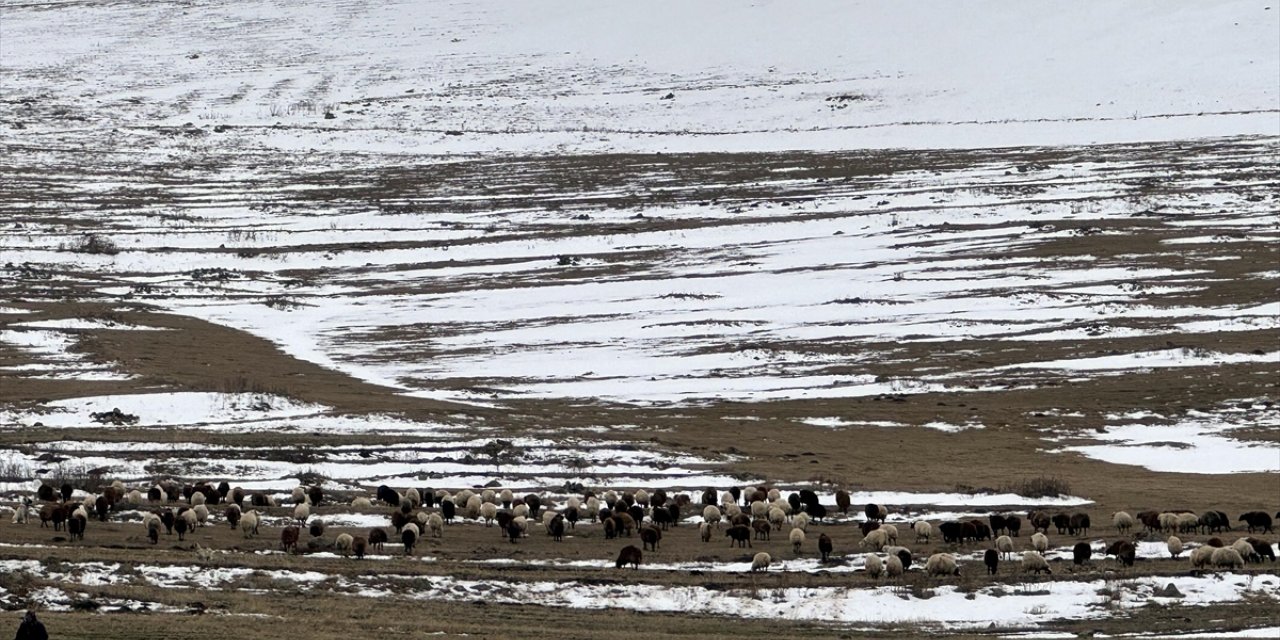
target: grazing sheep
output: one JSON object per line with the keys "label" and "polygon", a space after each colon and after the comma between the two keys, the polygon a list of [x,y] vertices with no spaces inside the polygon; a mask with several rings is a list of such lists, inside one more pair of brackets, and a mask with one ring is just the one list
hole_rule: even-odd
{"label": "grazing sheep", "polygon": [[747,546],[751,547],[751,529],[744,526],[736,525],[726,529],[725,536],[731,538],[731,548],[735,545],[739,547]]}
{"label": "grazing sheep", "polygon": [[1260,558],[1255,560],[1255,555],[1254,547],[1246,538],[1238,538],[1229,548],[1236,550],[1246,562],[1253,561],[1260,561]]}
{"label": "grazing sheep", "polygon": [[1070,535],[1087,536],[1091,524],[1090,516],[1086,513],[1077,513],[1070,516],[1069,527],[1069,531]]}
{"label": "grazing sheep", "polygon": [[1225,546],[1223,541],[1218,537],[1215,536],[1208,539],[1205,543],[1208,546],[1218,548]]}
{"label": "grazing sheep", "polygon": [[792,520],[792,526],[807,532],[807,528],[810,522],[810,518],[808,514],[803,512],[796,515]]}
{"label": "grazing sheep", "polygon": [[1008,535],[1003,535],[994,540],[994,548],[1004,559],[1008,559],[1013,552],[1014,554],[1014,547],[1012,539]]}
{"label": "grazing sheep", "polygon": [[1043,572],[1049,574],[1053,573],[1044,557],[1040,554],[1029,550],[1023,553],[1022,560],[1022,564],[1024,572],[1033,572],[1037,574]]}
{"label": "grazing sheep", "polygon": [[348,556],[354,542],[354,537],[346,533],[341,533],[335,539],[334,546],[337,551],[344,556]]}
{"label": "grazing sheep", "polygon": [[851,498],[847,491],[841,490],[837,490],[835,494],[836,505],[840,510],[842,514],[847,514],[848,511],[851,505]]}
{"label": "grazing sheep", "polygon": [[1119,511],[1114,513],[1112,519],[1113,526],[1115,526],[1118,533],[1125,534],[1134,526],[1135,522],[1133,517],[1125,511]]}
{"label": "grazing sheep", "polygon": [[154,517],[154,513],[148,515],[153,517],[151,520],[144,517],[144,524],[147,530],[147,536],[150,543],[154,545],[158,543],[160,529],[162,525],[158,517]]}
{"label": "grazing sheep", "polygon": [[496,504],[486,502],[481,505],[479,511],[479,515],[484,521],[486,527],[490,527],[497,516],[498,508]]}
{"label": "grazing sheep", "polygon": [[1167,532],[1173,532],[1177,530],[1178,524],[1178,515],[1170,512],[1164,512],[1159,514],[1158,518],[1160,530]]}
{"label": "grazing sheep", "polygon": [[1200,519],[1195,513],[1180,513],[1178,516],[1178,530],[1182,533],[1194,533],[1198,531],[1200,524]]}
{"label": "grazing sheep", "polygon": [[874,579],[878,579],[883,574],[884,568],[883,562],[879,556],[873,553],[869,553],[864,556],[864,565],[867,576]]}
{"label": "grazing sheep", "polygon": [[201,527],[206,526],[209,515],[209,511],[206,503],[201,503],[192,508],[191,511],[194,515],[194,517],[197,526]]}
{"label": "grazing sheep", "polygon": [[357,559],[363,559],[367,552],[369,542],[364,536],[355,536],[352,541],[351,546],[351,551]]}
{"label": "grazing sheep", "polygon": [[374,527],[369,531],[368,539],[370,546],[376,548],[379,552],[383,551],[385,543],[389,541],[388,535],[384,529],[380,527]]}
{"label": "grazing sheep", "polygon": [[319,538],[324,535],[326,528],[326,523],[318,518],[309,525],[308,530],[311,537],[315,538]]}
{"label": "grazing sheep", "polygon": [[1253,533],[1255,529],[1259,529],[1261,533],[1273,532],[1273,521],[1271,516],[1265,512],[1257,511],[1252,511],[1241,514],[1237,521],[1243,521],[1247,523],[1247,527],[1248,533]]}
{"label": "grazing sheep", "polygon": [[904,567],[902,561],[898,555],[889,555],[885,562],[886,572],[889,578],[897,578],[903,575],[904,571]]}
{"label": "grazing sheep", "polygon": [[1122,540],[1112,544],[1106,550],[1106,554],[1115,556],[1122,566],[1133,567],[1136,557],[1136,548],[1131,542]]}
{"label": "grazing sheep", "polygon": [[700,537],[704,543],[709,542],[711,538],[711,526],[708,522],[704,522],[699,525]]}
{"label": "grazing sheep", "polygon": [[1205,511],[1199,518],[1198,524],[1204,533],[1220,533],[1229,526],[1229,520],[1221,516],[1226,515],[1216,511]]}
{"label": "grazing sheep", "polygon": [[1177,558],[1183,550],[1183,544],[1180,538],[1176,536],[1170,536],[1167,541],[1167,548],[1172,558]]}
{"label": "grazing sheep", "polygon": [[[558,515],[552,519],[548,527],[548,531],[554,542],[562,542],[565,531],[565,519],[563,515]],[[661,535],[659,532],[659,538]]]}
{"label": "grazing sheep", "polygon": [[723,505],[723,511],[725,516],[730,518],[738,515],[742,513],[741,508],[735,503],[727,503]]}
{"label": "grazing sheep", "polygon": [[761,501],[752,502],[750,508],[750,513],[752,518],[767,518],[770,508],[768,504]]}
{"label": "grazing sheep", "polygon": [[416,488],[408,488],[402,495],[402,500],[408,500],[413,508],[416,508],[421,505],[422,501],[421,493]]}
{"label": "grazing sheep", "polygon": [[1051,519],[1053,524],[1056,528],[1059,535],[1063,535],[1067,534],[1071,523],[1071,518],[1068,514],[1062,513],[1054,514]]}
{"label": "grazing sheep", "polygon": [[1216,547],[1202,546],[1192,550],[1190,557],[1191,562],[1194,568],[1198,569],[1202,569],[1208,566],[1212,561],[1212,556]]}
{"label": "grazing sheep", "polygon": [[231,502],[224,511],[224,517],[233,531],[238,527],[242,515],[241,508],[237,505]]}
{"label": "grazing sheep", "polygon": [[[998,567],[1000,559],[1000,553],[995,549],[987,549],[984,553],[983,561],[987,568],[989,575],[996,575],[998,572]],[[1007,538],[1007,536],[1001,536],[1001,538]]]}
{"label": "grazing sheep", "polygon": [[871,548],[875,551],[881,551],[889,542],[888,536],[887,532],[882,529],[876,529],[867,534],[860,543],[861,547]]}
{"label": "grazing sheep", "polygon": [[405,556],[412,556],[419,536],[419,529],[415,524],[409,523],[401,530],[401,539],[403,546]]}
{"label": "grazing sheep", "polygon": [[[523,516],[514,516],[510,526],[514,526],[518,533],[518,537],[528,537],[528,519]],[[629,530],[627,535],[630,535]]]}
{"label": "grazing sheep", "polygon": [[[446,498],[439,502],[440,506],[440,513],[443,519],[447,523],[451,523],[456,516],[456,505],[453,500]],[[520,511],[517,509],[517,515],[521,515]],[[524,513],[528,513],[526,506]]]}
{"label": "grazing sheep", "polygon": [[293,518],[297,520],[301,524],[305,524],[311,514],[310,506],[305,503],[298,503],[293,510]]}
{"label": "grazing sheep", "polygon": [[954,555],[947,553],[935,553],[928,558],[925,565],[925,571],[928,576],[947,576],[951,575],[960,576],[960,571],[959,566]]}
{"label": "grazing sheep", "polygon": [[482,508],[485,503],[479,495],[471,495],[467,500],[464,507],[464,513],[466,518],[475,520],[481,516]]}
{"label": "grazing sheep", "polygon": [[300,531],[297,526],[289,526],[281,531],[281,545],[283,550],[287,553],[291,550],[295,553],[297,552],[297,547]]}
{"label": "grazing sheep", "polygon": [[794,553],[799,554],[806,539],[806,535],[804,530],[796,528],[792,528],[789,534],[789,541],[793,544]]}
{"label": "grazing sheep", "polygon": [[718,530],[720,523],[722,517],[720,509],[713,505],[707,505],[703,511],[703,518],[706,523],[715,525]]}
{"label": "grazing sheep", "polygon": [[763,552],[758,552],[753,558],[751,566],[751,572],[762,571],[767,571],[772,561],[770,554]]}
{"label": "grazing sheep", "polygon": [[637,504],[647,507],[650,503],[650,496],[648,492],[643,489],[639,489],[634,493],[633,498]]}
{"label": "grazing sheep", "polygon": [[174,529],[178,535],[178,541],[184,541],[187,531],[192,528],[185,517],[177,517],[174,522]]}
{"label": "grazing sheep", "polygon": [[932,534],[932,526],[928,521],[920,520],[913,523],[912,527],[916,535],[916,542],[929,542]]}
{"label": "grazing sheep", "polygon": [[1052,520],[1048,513],[1041,510],[1037,510],[1028,514],[1028,519],[1033,527],[1033,532],[1042,531],[1047,534],[1048,529],[1052,522]]}
{"label": "grazing sheep", "polygon": [[190,505],[193,506],[204,504],[207,502],[207,498],[204,493],[200,492],[194,492],[190,498]]}
{"label": "grazing sheep", "polygon": [[861,534],[865,537],[869,533],[880,528],[880,523],[875,521],[867,521],[858,524]]}
{"label": "grazing sheep", "polygon": [[963,528],[961,523],[953,521],[948,521],[940,524],[938,528],[941,533],[945,543],[958,543],[963,542]]}
{"label": "grazing sheep", "polygon": [[444,519],[437,513],[433,513],[428,516],[426,524],[427,528],[431,531],[433,537],[438,538],[442,538],[444,527]]}
{"label": "grazing sheep", "polygon": [[[886,533],[887,539],[889,544],[896,544],[898,537],[898,531],[895,525],[889,524],[884,524],[879,528]],[[988,537],[990,537],[988,533]]]}
{"label": "grazing sheep", "polygon": [[833,550],[833,543],[831,538],[826,534],[824,533],[819,535],[818,546],[822,560],[824,563],[828,561],[829,557]]}
{"label": "grazing sheep", "polygon": [[400,494],[386,485],[380,485],[377,489],[375,495],[377,500],[384,503],[389,506],[395,507],[399,506],[402,498]]}
{"label": "grazing sheep", "polygon": [[1048,538],[1045,534],[1037,532],[1031,536],[1031,544],[1033,549],[1043,555],[1049,548],[1049,542]]}
{"label": "grazing sheep", "polygon": [[105,496],[98,496],[94,502],[96,515],[97,515],[100,522],[105,522],[107,521],[110,509],[113,503]]}
{"label": "grazing sheep", "polygon": [[620,569],[627,565],[631,565],[633,569],[637,569],[642,560],[643,555],[642,550],[632,545],[628,545],[621,550],[615,563],[615,567]]}
{"label": "grazing sheep", "polygon": [[239,524],[240,529],[243,535],[246,539],[258,534],[258,529],[259,519],[257,510],[251,510],[242,514]]}
{"label": "grazing sheep", "polygon": [[758,520],[760,519],[752,521],[751,526],[755,534],[755,540],[770,540],[770,534],[773,528],[767,520]]}
{"label": "grazing sheep", "polygon": [[1230,547],[1216,548],[1212,553],[1211,562],[1214,566],[1219,568],[1244,569],[1244,561],[1241,555],[1235,548]]}
{"label": "grazing sheep", "polygon": [[1073,563],[1078,566],[1082,565],[1090,560],[1092,553],[1092,548],[1090,544],[1086,542],[1080,542],[1073,546]]}
{"label": "grazing sheep", "polygon": [[864,514],[867,522],[881,520],[880,515],[881,508],[877,505],[873,503],[867,503],[864,508]]}
{"label": "grazing sheep", "polygon": [[66,524],[70,542],[71,541],[79,540],[83,541],[88,519],[81,510],[77,509],[74,515],[68,519]]}
{"label": "grazing sheep", "polygon": [[657,547],[662,537],[661,531],[657,527],[648,526],[641,529],[639,532],[643,547],[656,552]]}
{"label": "grazing sheep", "polygon": [[912,556],[909,551],[902,549],[895,554],[898,558],[899,562],[902,566],[904,571],[910,567],[912,563]]}
{"label": "grazing sheep", "polygon": [[815,520],[822,521],[827,515],[826,507],[818,503],[805,505],[804,513],[806,514]]}

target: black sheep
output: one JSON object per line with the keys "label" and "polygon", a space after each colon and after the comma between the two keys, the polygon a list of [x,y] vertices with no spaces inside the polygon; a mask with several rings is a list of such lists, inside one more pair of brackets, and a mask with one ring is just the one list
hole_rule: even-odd
{"label": "black sheep", "polygon": [[667,509],[670,515],[671,522],[671,526],[678,526],[681,518],[681,508],[678,501],[674,501],[666,506]]}
{"label": "black sheep", "polygon": [[1005,517],[1005,528],[1011,536],[1018,537],[1022,522],[1020,517],[1011,515]]}
{"label": "black sheep", "polygon": [[75,515],[70,518],[67,522],[67,530],[71,541],[79,540],[83,541],[85,532],[87,525],[87,521],[83,516]]}
{"label": "black sheep", "polygon": [[1136,548],[1131,542],[1125,541],[1119,541],[1109,546],[1105,552],[1109,555],[1114,555],[1120,562],[1124,566],[1133,566],[1136,558]]}
{"label": "black sheep", "polygon": [[385,543],[389,540],[388,536],[384,529],[380,527],[375,527],[370,530],[368,537],[368,543],[379,551],[382,551]]}
{"label": "black sheep", "polygon": [[1073,561],[1075,565],[1082,565],[1090,560],[1092,553],[1092,549],[1090,544],[1085,542],[1079,542],[1073,546]]}
{"label": "black sheep", "polygon": [[1087,536],[1091,524],[1089,515],[1085,513],[1076,513],[1071,516],[1069,522],[1069,534]]}
{"label": "black sheep", "polygon": [[1059,536],[1066,534],[1071,525],[1071,517],[1064,513],[1060,513],[1052,516],[1052,523],[1057,528]]}
{"label": "black sheep", "polygon": [[661,531],[654,527],[651,526],[640,529],[640,537],[642,541],[642,546],[650,550],[655,551],[662,536]]}
{"label": "black sheep", "polygon": [[833,543],[831,538],[826,534],[824,533],[820,535],[818,542],[818,548],[821,554],[823,562],[827,562],[833,550]]}
{"label": "black sheep", "polygon": [[615,564],[616,568],[620,569],[627,565],[631,565],[633,568],[637,569],[642,560],[642,550],[632,545],[628,545],[621,550]]}
{"label": "black sheep", "polygon": [[827,514],[826,508],[821,504],[814,502],[805,506],[805,512],[812,518],[819,521],[823,520]]}
{"label": "black sheep", "polygon": [[793,513],[797,513],[803,511],[801,499],[798,493],[792,493],[788,495],[787,500]]}
{"label": "black sheep", "polygon": [[445,499],[440,502],[441,515],[445,522],[450,523],[452,522],[456,515],[456,504],[450,499]]}
{"label": "black sheep", "polygon": [[548,530],[554,541],[558,542],[562,541],[565,530],[565,519],[563,515],[558,515],[549,523]]}
{"label": "black sheep", "polygon": [[175,524],[175,517],[172,511],[168,509],[164,509],[160,514],[161,521],[166,530],[166,535],[172,535]]}
{"label": "black sheep", "polygon": [[61,491],[60,491],[63,503],[69,502],[74,492],[74,488],[68,483],[64,483],[61,487]]}
{"label": "black sheep", "polygon": [[386,485],[380,485],[377,489],[376,494],[376,498],[390,506],[399,506],[400,502],[400,494]]}
{"label": "black sheep", "polygon": [[[576,528],[576,523],[580,518],[580,511],[578,507],[568,507],[565,512],[564,516],[569,525],[570,528]],[[666,526],[664,522],[663,526]]]}
{"label": "black sheep", "polygon": [[1273,523],[1272,518],[1269,514],[1259,511],[1250,511],[1239,516],[1238,521],[1245,521],[1247,524],[1248,532],[1253,533],[1255,528],[1260,529],[1262,533],[1273,532]]}
{"label": "black sheep", "polygon": [[702,504],[707,505],[715,505],[717,504],[715,491],[712,489],[705,489],[701,496],[701,500]]}
{"label": "black sheep", "polygon": [[987,568],[989,575],[996,575],[998,571],[999,559],[999,553],[994,549],[987,549],[984,554],[983,561]]}
{"label": "black sheep", "polygon": [[1006,518],[1002,515],[994,514],[989,516],[989,525],[993,534],[999,535],[1007,529]]}
{"label": "black sheep", "polygon": [[536,520],[538,518],[541,507],[541,499],[535,494],[527,494],[524,498],[524,503],[529,507],[530,517]]}
{"label": "black sheep", "polygon": [[725,535],[731,538],[731,548],[735,545],[739,547],[751,547],[751,537],[752,533],[750,527],[738,525],[727,528]]}
{"label": "black sheep", "polygon": [[962,541],[962,536],[963,532],[961,523],[953,521],[948,521],[940,524],[938,528],[942,534],[944,543],[958,543]]}
{"label": "black sheep", "polygon": [[404,549],[404,552],[406,556],[412,555],[417,541],[417,535],[415,529],[407,527],[401,532],[401,538]]}

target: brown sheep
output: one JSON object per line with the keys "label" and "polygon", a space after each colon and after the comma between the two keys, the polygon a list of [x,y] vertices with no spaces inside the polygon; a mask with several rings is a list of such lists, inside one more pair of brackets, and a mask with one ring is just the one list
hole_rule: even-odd
{"label": "brown sheep", "polygon": [[827,562],[833,550],[833,543],[831,538],[826,534],[824,533],[819,535],[818,547],[822,557],[822,562]]}
{"label": "brown sheep", "polygon": [[768,521],[763,519],[759,519],[752,522],[751,526],[755,533],[756,540],[769,540],[772,527]]}
{"label": "brown sheep", "polygon": [[727,529],[725,535],[731,538],[731,547],[735,546],[741,547],[746,546],[750,548],[752,531],[749,527],[739,525],[731,527]]}
{"label": "brown sheep", "polygon": [[843,490],[838,490],[835,495],[836,503],[842,514],[846,514],[851,505],[851,499],[849,494]]}
{"label": "brown sheep", "polygon": [[643,528],[639,531],[642,544],[645,548],[656,552],[660,540],[662,536],[661,531],[655,527],[649,526]]}
{"label": "brown sheep", "polygon": [[289,526],[281,531],[281,545],[283,550],[287,553],[291,551],[297,554],[300,531],[297,526]]}
{"label": "brown sheep", "polygon": [[383,528],[379,527],[373,527],[368,534],[368,541],[370,546],[381,552],[384,548],[384,544],[389,541],[389,537]]}
{"label": "brown sheep", "polygon": [[351,549],[357,560],[358,559],[363,559],[367,553],[368,541],[364,536],[354,536],[352,542]]}
{"label": "brown sheep", "polygon": [[631,565],[635,569],[637,569],[642,560],[642,550],[632,545],[628,545],[622,549],[615,563],[615,567],[620,569],[627,565]]}

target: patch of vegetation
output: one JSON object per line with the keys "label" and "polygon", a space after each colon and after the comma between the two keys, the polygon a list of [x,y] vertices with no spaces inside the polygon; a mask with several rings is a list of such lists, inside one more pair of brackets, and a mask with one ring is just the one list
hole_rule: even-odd
{"label": "patch of vegetation", "polygon": [[108,237],[100,234],[87,234],[68,244],[59,245],[62,250],[78,253],[101,255],[117,255],[120,251],[116,243]]}
{"label": "patch of vegetation", "polygon": [[1070,495],[1070,485],[1065,479],[1057,477],[1040,476],[1035,478],[1026,478],[1008,482],[1000,487],[1001,492],[1014,493],[1024,497],[1035,498],[1060,497]]}

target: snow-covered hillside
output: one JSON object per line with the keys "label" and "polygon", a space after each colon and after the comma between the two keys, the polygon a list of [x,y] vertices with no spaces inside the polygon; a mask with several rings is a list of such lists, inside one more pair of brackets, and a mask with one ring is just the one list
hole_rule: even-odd
{"label": "snow-covered hillside", "polygon": [[974,2],[591,2],[447,2],[334,0],[214,2],[6,2],[0,3],[1,137],[104,148],[148,144],[170,148],[175,140],[151,140],[151,127],[193,125],[215,133],[200,139],[178,136],[184,147],[411,152],[629,150],[831,150],[872,147],[997,147],[1280,133],[1280,11],[1271,0],[1094,3]]}

